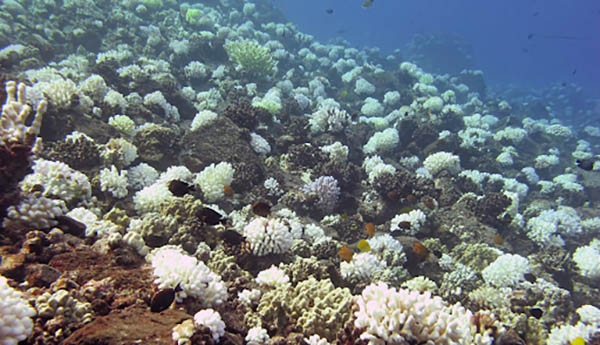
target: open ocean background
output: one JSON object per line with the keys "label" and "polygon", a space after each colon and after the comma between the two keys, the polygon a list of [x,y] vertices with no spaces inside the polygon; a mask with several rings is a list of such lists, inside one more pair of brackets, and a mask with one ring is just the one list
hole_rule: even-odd
{"label": "open ocean background", "polygon": [[[402,0],[374,0],[372,7],[361,8],[362,0],[274,0],[275,4],[303,31],[315,35],[318,40],[325,41],[341,37],[358,47],[378,47],[385,56],[399,48],[401,55],[416,35],[434,35],[442,38],[453,37],[470,49],[474,68],[482,70],[489,87],[493,89],[511,87],[530,89],[547,87],[551,84],[574,83],[581,87],[584,95],[590,98],[600,98],[600,2],[595,0],[562,1],[554,0],[516,0],[494,1],[464,0],[459,1],[433,0],[406,1]],[[440,61],[440,65],[444,65],[444,56],[436,56]],[[332,14],[325,12],[329,8],[334,10]]]}

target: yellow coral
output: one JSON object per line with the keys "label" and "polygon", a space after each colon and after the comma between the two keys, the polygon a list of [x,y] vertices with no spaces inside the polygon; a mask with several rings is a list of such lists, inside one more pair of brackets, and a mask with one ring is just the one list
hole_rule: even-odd
{"label": "yellow coral", "polygon": [[266,292],[261,299],[257,309],[265,324],[284,326],[278,329],[283,329],[287,324],[289,320],[296,320],[297,326],[301,328],[305,335],[317,334],[331,341],[335,339],[336,335],[351,317],[351,305],[354,298],[348,288],[335,288],[330,279],[320,280],[311,277],[299,283],[294,288],[288,285],[280,286],[273,290]]}

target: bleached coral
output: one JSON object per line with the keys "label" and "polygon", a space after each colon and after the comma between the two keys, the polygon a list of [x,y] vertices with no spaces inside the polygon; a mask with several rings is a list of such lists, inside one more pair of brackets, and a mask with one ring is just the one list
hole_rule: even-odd
{"label": "bleached coral", "polygon": [[146,187],[136,193],[133,198],[135,208],[138,213],[153,212],[159,211],[161,204],[168,202],[175,198],[168,188],[165,183],[155,183],[151,185]]}
{"label": "bleached coral", "polygon": [[218,115],[218,114],[210,110],[202,110],[196,114],[191,124],[191,131],[196,131],[201,128],[207,126],[211,124],[217,119]]}
{"label": "bleached coral", "polygon": [[321,147],[321,151],[329,154],[330,160],[334,162],[341,163],[346,162],[348,156],[349,150],[348,146],[343,145],[341,142],[337,141],[332,144],[323,146]]}
{"label": "bleached coral", "polygon": [[244,227],[244,233],[252,251],[255,255],[262,256],[269,254],[279,254],[284,253],[290,250],[293,243],[293,239],[290,235],[289,229],[280,221],[276,219],[269,219],[262,217],[257,217]]}
{"label": "bleached coral", "polygon": [[68,203],[91,199],[91,186],[88,180],[87,176],[71,168],[67,165],[61,162],[50,161],[42,159],[35,159],[33,167],[33,173],[26,176],[20,184],[21,189],[23,193],[29,194],[33,191],[38,190],[40,185],[43,187],[42,196],[54,198],[60,198]]}
{"label": "bleached coral", "polygon": [[546,341],[546,345],[556,345],[573,344],[575,339],[579,337],[583,338],[586,342],[590,340],[592,336],[596,334],[600,328],[600,321],[598,318],[600,311],[595,307],[588,305],[583,305],[575,311],[580,315],[580,320],[574,325],[566,324],[554,326],[551,330]]}
{"label": "bleached coral", "polygon": [[205,309],[197,312],[194,316],[194,323],[196,327],[203,326],[207,327],[211,332],[214,341],[217,342],[225,333],[225,324],[221,318],[220,314],[216,311],[212,309]]}
{"label": "bleached coral", "polygon": [[365,328],[360,337],[363,341],[367,341],[369,345],[402,344],[412,341],[430,344],[489,344],[493,341],[488,333],[477,333],[471,322],[472,313],[459,304],[449,306],[439,296],[434,296],[429,292],[422,293],[401,289],[389,288],[387,284],[379,282],[366,287],[356,301],[357,309],[355,316],[354,326],[358,329]]}
{"label": "bleached coral", "polygon": [[227,289],[220,276],[213,272],[202,262],[191,256],[184,254],[182,249],[178,247],[168,246],[164,246],[152,251],[147,258],[154,270],[155,282],[160,289],[167,288],[171,288],[175,289],[178,286],[180,290],[176,292],[176,299],[180,302],[187,297],[193,297],[204,306],[210,307],[223,303],[227,297]]}
{"label": "bleached coral", "polygon": [[204,195],[209,202],[215,201],[224,196],[224,188],[226,185],[230,185],[233,180],[233,176],[235,171],[230,163],[226,162],[221,162],[216,165],[213,163],[202,170],[196,177],[194,181],[194,184],[200,187]]}
{"label": "bleached coral", "polygon": [[337,180],[331,176],[321,176],[303,186],[302,193],[307,197],[316,199],[316,205],[321,208],[326,212],[331,212],[337,204],[340,193]]}
{"label": "bleached coral", "polygon": [[16,290],[9,286],[6,278],[0,275],[0,342],[4,345],[16,345],[27,338],[31,333],[33,329],[33,323],[31,318],[36,315],[36,311],[29,304],[20,291]]}
{"label": "bleached coral", "polygon": [[261,327],[254,327],[249,329],[245,339],[247,345],[261,345],[266,344],[269,342],[270,338],[267,332],[267,330]]}
{"label": "bleached coral", "polygon": [[[391,221],[390,232],[398,231],[403,234],[408,235],[415,235],[419,230],[426,220],[426,216],[424,212],[418,209],[416,209],[407,213],[403,213],[395,216]],[[401,227],[400,224],[404,222],[409,222],[409,227]]]}
{"label": "bleached coral", "polygon": [[483,279],[489,284],[499,287],[515,287],[519,282],[524,280],[524,275],[530,272],[530,268],[529,261],[525,258],[517,254],[505,254],[500,256],[493,262],[488,265],[482,272]]}
{"label": "bleached coral", "polygon": [[135,122],[129,117],[125,115],[115,115],[109,118],[108,123],[110,125],[126,136],[131,136],[135,134],[136,126]]}
{"label": "bleached coral", "polygon": [[380,260],[374,255],[370,253],[360,253],[353,256],[350,262],[346,262],[342,261],[340,264],[340,274],[346,279],[356,279],[362,281],[369,281],[377,274],[382,272],[387,267],[386,263]]}
{"label": "bleached coral", "polygon": [[564,245],[564,241],[563,236],[571,236],[584,232],[580,222],[581,220],[578,215],[576,210],[570,207],[561,206],[556,210],[551,209],[542,211],[537,217],[530,218],[527,222],[527,236],[541,246],[555,246],[560,247]]}
{"label": "bleached coral", "polygon": [[24,83],[18,85],[13,81],[6,82],[6,99],[5,103],[2,107],[2,112],[0,118],[0,145],[5,146],[16,144],[21,144],[29,146],[33,148],[34,153],[41,147],[41,140],[37,138],[42,123],[43,115],[46,110],[47,102],[43,100],[39,103],[31,125],[27,128],[26,123],[31,112],[31,107],[27,105],[26,88]]}
{"label": "bleached coral", "polygon": [[128,187],[127,171],[123,171],[119,172],[117,168],[113,165],[109,168],[105,168],[99,171],[99,175],[100,183],[102,191],[110,192],[114,197],[119,198],[124,198],[128,193],[127,187]]}
{"label": "bleached coral", "polygon": [[438,173],[443,170],[447,170],[450,174],[457,174],[460,170],[460,159],[459,157],[448,152],[441,151],[430,155],[424,160],[423,165],[432,175],[436,175]]}
{"label": "bleached coral", "polygon": [[588,277],[594,279],[600,277],[600,242],[596,240],[590,243],[589,245],[583,246],[577,248],[573,255],[573,260],[576,264],[582,276]]}
{"label": "bleached coral", "polygon": [[21,223],[31,227],[41,229],[48,228],[57,224],[55,219],[59,216],[63,215],[67,210],[64,201],[60,200],[50,199],[42,196],[28,195],[20,201],[18,205],[8,207],[6,217],[3,222],[3,226],[6,227],[13,223]]}
{"label": "bleached coral", "polygon": [[120,138],[111,138],[104,146],[103,144],[101,150],[100,155],[107,164],[114,164],[120,167],[126,167],[133,163],[138,156],[137,151],[137,147],[128,141],[124,139]]}
{"label": "bleached coral", "polygon": [[289,278],[283,270],[277,267],[272,265],[271,267],[265,270],[259,272],[256,278],[257,283],[263,286],[272,287],[276,287],[277,285],[288,284],[289,282]]}
{"label": "bleached coral", "polygon": [[127,172],[128,183],[131,188],[138,190],[151,185],[157,180],[159,175],[156,169],[145,163],[141,163],[137,165],[128,169]]}
{"label": "bleached coral", "polygon": [[389,164],[384,163],[380,156],[376,155],[365,158],[362,166],[367,174],[369,182],[373,183],[376,178],[384,174],[391,174],[391,175],[395,174],[396,170],[394,166]]}
{"label": "bleached coral", "polygon": [[267,140],[258,134],[251,131],[250,136],[250,144],[253,150],[258,154],[262,155],[266,155],[270,153],[271,151],[271,147]]}
{"label": "bleached coral", "polygon": [[388,128],[383,131],[375,133],[368,141],[363,147],[363,153],[368,154],[383,153],[395,149],[399,142],[399,138],[398,131],[394,128]]}
{"label": "bleached coral", "polygon": [[342,131],[351,121],[350,115],[344,110],[339,107],[339,104],[329,104],[323,103],[319,106],[318,110],[311,114],[309,119],[309,123],[311,127],[311,133],[331,132],[334,133]]}

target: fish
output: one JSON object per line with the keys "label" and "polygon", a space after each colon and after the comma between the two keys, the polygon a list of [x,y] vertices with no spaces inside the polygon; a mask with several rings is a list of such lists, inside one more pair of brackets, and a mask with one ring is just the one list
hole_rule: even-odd
{"label": "fish", "polygon": [[246,238],[235,230],[225,230],[219,234],[222,239],[229,244],[234,246],[240,244],[244,242]]}
{"label": "fish", "polygon": [[570,345],[585,345],[586,343],[585,339],[583,337],[579,336],[575,338],[570,342]]}
{"label": "fish", "polygon": [[542,309],[538,308],[530,308],[529,311],[530,315],[536,318],[536,319],[540,319],[542,317],[543,313]]}
{"label": "fish", "polygon": [[375,225],[371,222],[369,222],[365,224],[365,233],[366,233],[368,237],[373,237],[375,233]]}
{"label": "fish", "polygon": [[576,162],[577,166],[582,169],[587,171],[591,171],[594,170],[594,166],[596,162],[600,161],[600,157],[590,157],[592,158],[581,159],[577,159]]}
{"label": "fish", "polygon": [[421,260],[426,259],[429,253],[429,251],[423,244],[419,242],[415,242],[412,246],[413,253],[417,255]]}
{"label": "fish", "polygon": [[199,220],[209,225],[225,224],[226,220],[226,218],[224,218],[222,214],[208,207],[203,207],[198,213],[197,217],[198,215]]}
{"label": "fish", "polygon": [[327,8],[326,11],[327,14],[333,14],[334,12],[335,11],[331,8]]}
{"label": "fish", "polygon": [[252,204],[252,210],[254,214],[263,217],[268,217],[270,214],[271,209],[271,205],[268,202],[264,201],[257,201]]}
{"label": "fish", "polygon": [[229,185],[225,185],[223,188],[224,194],[226,197],[231,198],[234,196],[234,192],[232,187]]}
{"label": "fish", "polygon": [[155,312],[155,313],[163,311],[170,307],[173,302],[175,298],[175,289],[171,288],[166,288],[161,290],[160,290],[152,296],[151,303],[151,312]]}
{"label": "fish", "polygon": [[84,237],[86,228],[87,227],[85,224],[65,215],[58,215],[55,219],[58,223],[58,227],[66,233],[68,233],[78,237]]}
{"label": "fish", "polygon": [[347,247],[343,247],[338,250],[338,256],[343,260],[346,262],[350,262],[351,261],[354,254],[354,251],[351,249]]}
{"label": "fish", "polygon": [[171,180],[168,185],[169,190],[174,196],[178,197],[182,197],[192,191],[194,191],[194,187],[190,184],[186,182],[178,180]]}
{"label": "fish", "polygon": [[362,4],[362,8],[367,8],[371,7],[374,1],[375,0],[364,0]]}
{"label": "fish", "polygon": [[411,227],[411,222],[409,221],[401,221],[398,223],[398,227],[402,229],[410,229]]}
{"label": "fish", "polygon": [[364,240],[359,241],[357,245],[357,248],[362,252],[367,252],[371,250],[371,248],[367,240],[363,239]]}

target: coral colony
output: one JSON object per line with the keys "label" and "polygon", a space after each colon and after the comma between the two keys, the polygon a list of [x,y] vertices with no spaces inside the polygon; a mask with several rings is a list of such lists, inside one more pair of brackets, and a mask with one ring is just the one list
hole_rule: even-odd
{"label": "coral colony", "polygon": [[345,41],[324,45],[287,22],[269,4],[238,0],[180,3],[171,0],[41,1],[28,2],[9,0],[1,4],[0,99],[0,344],[372,344],[550,344],[600,344],[600,191],[600,162],[581,170],[574,162],[593,158],[600,145],[600,127],[567,126],[552,115],[571,109],[567,100],[549,103],[552,90],[522,101],[486,92],[481,71],[466,70],[456,75],[434,75],[394,54],[383,58],[376,49],[354,49]]}

